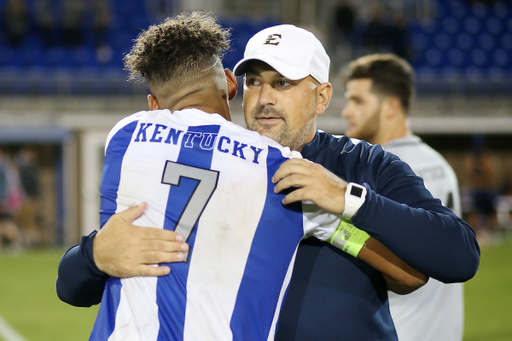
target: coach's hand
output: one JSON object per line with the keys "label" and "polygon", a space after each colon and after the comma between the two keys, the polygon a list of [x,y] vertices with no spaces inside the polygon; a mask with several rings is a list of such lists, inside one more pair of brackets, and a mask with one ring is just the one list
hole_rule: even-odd
{"label": "coach's hand", "polygon": [[189,249],[189,245],[183,242],[183,237],[175,232],[162,229],[136,226],[131,223],[143,213],[146,207],[146,202],[113,215],[95,237],[93,243],[93,257],[98,268],[109,275],[122,278],[136,276],[161,276],[166,275],[171,271],[169,266],[151,266],[154,264],[183,261],[185,252]]}
{"label": "coach's hand", "polygon": [[320,207],[332,213],[343,213],[345,204],[344,196],[347,183],[343,180],[319,164],[303,159],[291,159],[284,162],[275,173],[271,181],[276,184],[274,191],[278,193],[289,188],[297,188],[283,198],[283,204],[287,204],[298,201],[309,200],[313,202]]}

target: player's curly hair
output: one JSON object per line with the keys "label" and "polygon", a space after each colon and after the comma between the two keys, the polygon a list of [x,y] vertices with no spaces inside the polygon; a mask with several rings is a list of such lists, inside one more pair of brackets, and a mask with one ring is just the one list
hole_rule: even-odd
{"label": "player's curly hair", "polygon": [[230,46],[230,29],[222,28],[211,13],[205,12],[193,12],[191,13],[183,13],[167,19],[158,25],[153,25],[139,34],[131,50],[124,58],[125,69],[130,73],[129,80],[136,80],[145,79],[151,89],[152,84],[158,86],[172,79],[175,80],[186,79],[192,72],[211,67],[221,60],[225,52]]}
{"label": "player's curly hair", "polygon": [[388,53],[379,53],[361,57],[351,62],[348,67],[342,72],[341,77],[342,84],[346,87],[348,81],[356,79],[365,79],[367,78],[372,80],[372,92],[381,95],[397,97],[400,101],[405,112],[408,112],[411,101],[415,93],[415,82],[414,71],[409,63],[396,55]]}

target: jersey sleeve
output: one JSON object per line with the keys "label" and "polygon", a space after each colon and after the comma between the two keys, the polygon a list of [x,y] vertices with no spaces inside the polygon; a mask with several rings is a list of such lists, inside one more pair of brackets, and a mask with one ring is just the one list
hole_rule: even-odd
{"label": "jersey sleeve", "polygon": [[[325,241],[329,239],[335,231],[341,221],[341,216],[336,214],[331,213],[319,207],[314,203],[308,200],[301,203],[303,216],[303,220],[304,238],[314,237],[320,240]],[[262,139],[271,146],[279,148],[284,158],[288,159],[297,158],[302,158],[302,156],[299,152],[290,150],[288,147],[283,147],[273,140],[265,136],[261,136]]]}
{"label": "jersey sleeve", "polygon": [[314,237],[320,240],[325,241],[329,239],[338,227],[341,221],[341,215],[333,214],[319,207],[311,201],[302,201],[303,223],[305,235],[304,238],[310,237]]}
{"label": "jersey sleeve", "polygon": [[122,119],[112,128],[107,136],[106,142],[105,145],[105,154],[107,150],[110,142],[115,135],[121,130],[131,123],[138,120],[143,116],[146,111],[141,111],[136,113],[135,113]]}

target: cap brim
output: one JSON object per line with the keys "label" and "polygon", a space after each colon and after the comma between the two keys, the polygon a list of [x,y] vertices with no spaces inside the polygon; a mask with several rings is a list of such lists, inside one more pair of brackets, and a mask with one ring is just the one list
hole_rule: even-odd
{"label": "cap brim", "polygon": [[250,61],[261,61],[269,65],[279,73],[285,77],[291,80],[297,80],[302,79],[310,75],[308,72],[301,68],[291,65],[289,61],[282,60],[273,56],[267,55],[257,55],[242,59],[236,64],[234,68],[234,72],[235,76],[240,76],[246,73],[247,66]]}

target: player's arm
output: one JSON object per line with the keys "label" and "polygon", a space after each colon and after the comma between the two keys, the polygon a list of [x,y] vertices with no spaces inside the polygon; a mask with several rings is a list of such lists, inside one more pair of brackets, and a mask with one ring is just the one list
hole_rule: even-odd
{"label": "player's arm", "polygon": [[[357,228],[349,220],[343,219],[341,221],[330,237],[327,242],[352,256],[360,259],[373,267],[382,273],[388,287],[388,289],[398,294],[407,294],[421,287],[428,281],[428,277],[417,271],[407,264],[376,239],[371,237],[368,233]],[[316,237],[322,238],[322,234]]]}
{"label": "player's arm", "polygon": [[366,242],[366,246],[362,248],[357,257],[372,266],[383,274],[383,276],[387,284],[388,290],[392,291],[398,294],[407,294],[412,292],[426,284],[429,278],[411,267],[393,253],[375,238],[370,237]]}
{"label": "player's arm", "polygon": [[90,235],[82,238],[81,244],[73,246],[64,255],[59,263],[57,283],[57,294],[62,301],[77,306],[91,306],[100,302],[106,280],[111,276],[120,277],[145,276],[162,276],[168,274],[171,269],[167,266],[150,266],[154,264],[183,261],[184,252],[188,250],[188,245],[183,242],[183,237],[172,231],[136,226],[131,223],[144,212],[145,204],[137,206],[113,215],[98,233],[94,232]]}

